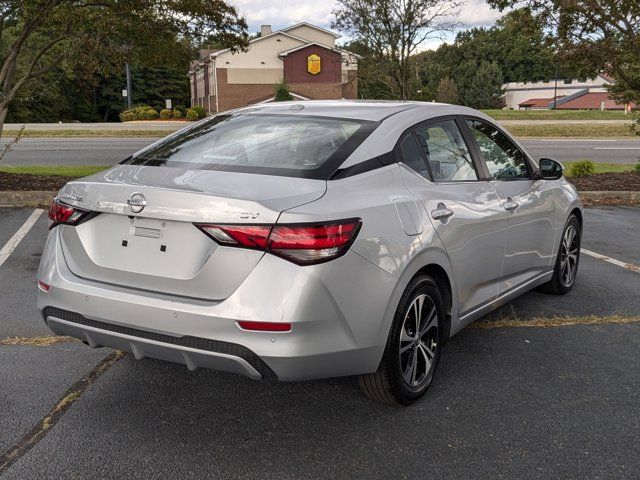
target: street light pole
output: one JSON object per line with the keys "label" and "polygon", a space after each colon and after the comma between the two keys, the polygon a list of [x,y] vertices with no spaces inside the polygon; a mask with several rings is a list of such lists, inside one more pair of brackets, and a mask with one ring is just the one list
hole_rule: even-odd
{"label": "street light pole", "polygon": [[128,61],[125,65],[126,78],[127,100],[127,105],[130,110],[132,107],[132,87],[131,76],[130,67],[128,63]]}
{"label": "street light pole", "polygon": [[557,94],[558,74],[558,67],[557,58],[554,63],[555,63],[555,75],[554,90],[553,109],[555,110],[557,106]]}

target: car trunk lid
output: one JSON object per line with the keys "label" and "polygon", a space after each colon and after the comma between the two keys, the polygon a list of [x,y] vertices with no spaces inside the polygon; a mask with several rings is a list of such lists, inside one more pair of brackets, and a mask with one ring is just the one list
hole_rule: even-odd
{"label": "car trunk lid", "polygon": [[[221,246],[199,230],[193,223],[274,224],[282,211],[319,199],[326,190],[326,181],[233,172],[177,169],[173,168],[125,165],[66,185],[59,194],[59,200],[79,208],[99,212],[97,216],[75,227],[60,225],[58,229],[65,258],[72,272],[80,277],[101,282],[160,293],[210,300],[222,300],[233,293],[255,266],[264,253],[260,251]],[[147,202],[139,213],[132,211],[127,201],[135,194]]]}

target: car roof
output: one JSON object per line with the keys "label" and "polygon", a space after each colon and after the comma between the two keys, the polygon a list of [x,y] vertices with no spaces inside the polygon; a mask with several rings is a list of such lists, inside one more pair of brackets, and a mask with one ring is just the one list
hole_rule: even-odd
{"label": "car roof", "polygon": [[348,100],[313,100],[309,101],[296,101],[265,103],[237,109],[233,113],[282,114],[289,114],[305,116],[309,115],[313,116],[347,118],[356,120],[381,121],[396,114],[412,110],[414,114],[418,114],[425,120],[437,116],[461,114],[472,114],[478,112],[468,108],[450,104],[404,101]]}

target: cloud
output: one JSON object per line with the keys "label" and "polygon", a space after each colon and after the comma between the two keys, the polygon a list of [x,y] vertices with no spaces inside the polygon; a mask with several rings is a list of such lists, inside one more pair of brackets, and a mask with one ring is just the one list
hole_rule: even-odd
{"label": "cloud", "polygon": [[491,25],[503,15],[504,13],[492,8],[483,0],[468,0],[465,6],[462,7],[458,20],[462,25],[464,27],[487,26]]}
{"label": "cloud", "polygon": [[[335,0],[320,1],[316,0],[235,0],[234,4],[238,7],[240,13],[246,17],[251,33],[259,31],[262,24],[269,24],[275,30],[300,22],[305,21],[330,30],[333,18],[332,11],[335,7]],[[503,15],[497,10],[490,8],[484,0],[467,0],[466,4],[462,7],[460,15],[457,19],[460,24],[459,29],[465,29],[478,26],[490,26]],[[446,41],[451,42],[455,35],[448,34],[442,39],[428,39],[419,49],[419,51],[436,48]],[[349,40],[346,35],[340,40]]]}
{"label": "cloud", "polygon": [[331,13],[336,3],[331,0],[320,2],[316,0],[236,0],[235,3],[241,14],[245,15],[251,32],[259,31],[261,24],[270,24],[276,30],[300,22],[305,21],[324,28],[329,28],[333,17]]}

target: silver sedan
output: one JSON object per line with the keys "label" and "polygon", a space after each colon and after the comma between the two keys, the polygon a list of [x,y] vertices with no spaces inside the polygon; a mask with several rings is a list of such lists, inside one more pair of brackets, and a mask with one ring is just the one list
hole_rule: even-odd
{"label": "silver sedan", "polygon": [[107,346],[131,352],[135,358],[152,357],[185,364],[189,369],[205,367],[243,374],[253,379],[303,380],[358,374],[361,389],[372,398],[394,404],[410,404],[425,393],[431,383],[446,340],[474,320],[536,286],[553,294],[566,294],[575,282],[580,251],[582,212],[576,191],[562,176],[562,165],[551,159],[533,160],[509,134],[479,111],[451,105],[404,102],[319,101],[265,104],[216,115],[162,139],[108,170],[67,184],[55,198],[50,210],[51,227],[38,274],[38,308],[54,333],[76,337],[93,347]]}

